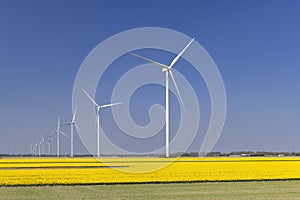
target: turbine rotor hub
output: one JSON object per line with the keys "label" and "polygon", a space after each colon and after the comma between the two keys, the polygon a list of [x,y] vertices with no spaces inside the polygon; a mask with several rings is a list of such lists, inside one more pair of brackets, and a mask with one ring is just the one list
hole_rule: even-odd
{"label": "turbine rotor hub", "polygon": [[163,67],[162,72],[166,72],[170,70],[169,68],[164,68]]}

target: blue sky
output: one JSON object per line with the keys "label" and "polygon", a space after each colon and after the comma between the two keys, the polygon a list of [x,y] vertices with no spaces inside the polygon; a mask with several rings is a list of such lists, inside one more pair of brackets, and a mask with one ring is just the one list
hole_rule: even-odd
{"label": "blue sky", "polygon": [[[0,153],[12,153],[29,152],[31,142],[39,139],[41,134],[47,134],[55,128],[57,117],[61,117],[63,121],[69,120],[71,113],[72,89],[76,74],[83,60],[92,49],[102,41],[115,34],[132,28],[154,26],[173,29],[195,38],[209,53],[217,65],[223,78],[227,93],[228,107],[227,117],[223,132],[214,150],[219,151],[255,150],[286,151],[300,151],[300,87],[299,70],[300,56],[300,4],[297,0],[281,1],[276,0],[233,1],[188,1],[184,2],[162,1],[41,1],[1,0],[0,5],[0,87],[1,94],[0,107]],[[190,150],[197,150],[201,143],[200,139],[195,141]],[[61,142],[65,142],[62,152],[68,152],[66,140]],[[84,152],[84,148],[77,145],[76,152]]]}

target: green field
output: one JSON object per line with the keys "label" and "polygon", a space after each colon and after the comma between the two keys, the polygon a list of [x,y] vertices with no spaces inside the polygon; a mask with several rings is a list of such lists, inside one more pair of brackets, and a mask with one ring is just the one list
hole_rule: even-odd
{"label": "green field", "polygon": [[259,199],[263,200],[270,199],[286,199],[290,200],[295,199],[300,199],[300,181],[259,181],[257,182],[225,182],[170,184],[151,184],[105,185],[81,186],[49,186],[27,187],[0,187],[0,199],[6,200],[13,199],[70,199],[74,200],[79,199],[160,199],[232,199]]}

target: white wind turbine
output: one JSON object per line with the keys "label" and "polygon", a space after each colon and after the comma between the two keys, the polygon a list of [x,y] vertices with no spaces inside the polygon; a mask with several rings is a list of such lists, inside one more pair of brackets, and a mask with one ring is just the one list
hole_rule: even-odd
{"label": "white wind turbine", "polygon": [[41,155],[41,151],[40,146],[41,146],[40,141],[37,141],[36,145],[37,149],[37,156],[40,156]]}
{"label": "white wind turbine", "polygon": [[169,149],[169,73],[171,77],[177,92],[181,103],[185,111],[185,107],[182,99],[177,85],[174,77],[172,72],[172,68],[179,59],[191,44],[194,40],[196,38],[193,38],[184,48],[172,61],[170,65],[168,66],[155,61],[149,59],[145,57],[132,53],[130,54],[132,55],[139,58],[151,63],[163,69],[161,71],[166,73],[166,92],[165,90],[166,96],[166,140],[166,157],[169,157],[170,154]]}
{"label": "white wind turbine", "polygon": [[37,156],[38,143],[37,141],[34,145],[34,155]]}
{"label": "white wind turbine", "polygon": [[69,138],[64,132],[60,130],[60,126],[61,126],[60,122],[60,118],[58,116],[58,120],[57,127],[50,135],[51,136],[55,133],[56,133],[57,145],[57,157],[61,156],[60,155],[60,134],[62,134],[66,137]]}
{"label": "white wind turbine", "polygon": [[71,129],[71,137],[70,135],[71,139],[70,137],[71,143],[71,151],[70,156],[73,157],[74,155],[74,126],[76,126],[77,127],[75,123],[76,114],[77,112],[77,108],[76,108],[71,120],[69,123],[63,124],[60,126],[65,126],[70,125]]}
{"label": "white wind turbine", "polygon": [[42,146],[42,151],[41,155],[44,155],[45,154],[44,143],[45,145],[45,140],[43,134],[40,141],[40,143]]}
{"label": "white wind turbine", "polygon": [[89,95],[87,91],[82,88],[81,88],[82,90],[87,96],[90,100],[95,106],[96,107],[97,123],[97,156],[100,157],[100,109],[107,107],[110,107],[116,105],[122,104],[122,102],[115,103],[102,105],[97,104],[97,102]]}
{"label": "white wind turbine", "polygon": [[38,143],[38,155],[41,156],[41,146],[42,144],[41,139]]}
{"label": "white wind turbine", "polygon": [[45,142],[47,145],[48,146],[47,151],[48,151],[47,154],[49,157],[50,153],[51,144],[52,138],[51,140],[51,135],[48,135],[47,137],[47,141],[46,139]]}
{"label": "white wind turbine", "polygon": [[31,153],[33,157],[35,152],[34,148],[35,148],[34,144],[31,144]]}

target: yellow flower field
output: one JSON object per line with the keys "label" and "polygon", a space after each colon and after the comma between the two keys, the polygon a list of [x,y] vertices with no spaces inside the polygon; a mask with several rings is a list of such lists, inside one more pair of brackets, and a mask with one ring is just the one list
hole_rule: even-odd
{"label": "yellow flower field", "polygon": [[[177,159],[157,158],[101,158],[100,162],[94,158],[22,158],[0,159],[0,186],[32,185],[79,184],[103,184],[126,183],[184,182],[207,181],[232,181],[255,180],[271,180],[294,179],[300,179],[300,158],[288,157],[274,157],[267,158],[261,157],[235,158],[226,157],[222,158],[181,158]],[[159,170],[150,171],[157,168]]]}

